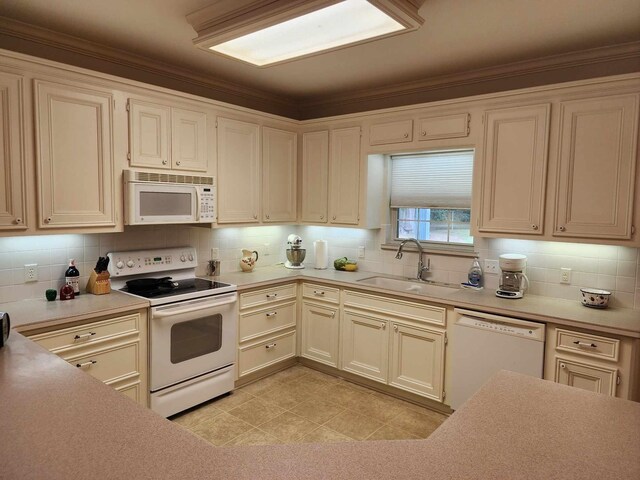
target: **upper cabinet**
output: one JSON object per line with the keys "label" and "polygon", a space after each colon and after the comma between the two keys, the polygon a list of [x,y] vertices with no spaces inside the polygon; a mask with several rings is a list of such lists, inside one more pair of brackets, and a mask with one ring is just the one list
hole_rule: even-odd
{"label": "upper cabinet", "polygon": [[484,122],[484,142],[482,154],[482,170],[480,190],[479,232],[519,233],[539,235],[543,233],[544,199],[546,179],[549,126],[550,104],[539,105],[490,110],[485,113]]}
{"label": "upper cabinet", "polygon": [[218,117],[217,121],[218,175],[218,223],[257,223],[259,219],[260,179],[260,127],[256,124]]}
{"label": "upper cabinet", "polygon": [[23,87],[23,79],[19,76],[0,72],[0,213],[0,230],[22,230],[26,228],[26,190],[25,159],[23,146],[24,136]]}
{"label": "upper cabinet", "polygon": [[560,106],[560,131],[558,151],[556,206],[553,235],[559,237],[584,237],[598,239],[626,240],[632,237],[634,190],[637,179],[638,95],[634,94],[562,102]]}
{"label": "upper cabinet", "polygon": [[313,223],[327,223],[328,211],[329,135],[328,130],[305,133],[302,136],[302,177],[301,200],[301,221]]}
{"label": "upper cabinet", "polygon": [[262,128],[262,187],[263,209],[262,218],[263,222],[295,222],[297,214],[297,186],[296,182],[297,174],[297,133],[266,127]]}
{"label": "upper cabinet", "polygon": [[192,171],[207,171],[207,115],[203,112],[190,110],[151,103],[136,99],[129,99],[127,106],[129,113],[129,138],[130,146],[129,157],[131,166]]}
{"label": "upper cabinet", "polygon": [[113,148],[113,92],[87,85],[67,84],[34,80],[35,96],[36,157],[39,205],[39,228],[80,227],[107,227],[116,225],[116,208]]}
{"label": "upper cabinet", "polygon": [[369,133],[369,145],[380,145],[411,142],[413,139],[413,120],[407,120],[388,122],[371,125]]}
{"label": "upper cabinet", "polygon": [[359,221],[360,169],[360,127],[349,127],[347,128],[335,129],[331,131],[329,171],[330,180],[329,185],[329,210],[330,222],[336,224],[357,225]]}

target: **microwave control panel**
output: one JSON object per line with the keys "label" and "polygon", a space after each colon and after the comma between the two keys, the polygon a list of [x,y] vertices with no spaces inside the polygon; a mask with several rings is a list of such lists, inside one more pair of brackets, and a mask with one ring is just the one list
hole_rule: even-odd
{"label": "microwave control panel", "polygon": [[215,222],[216,217],[215,206],[215,189],[212,187],[208,187],[203,186],[199,187],[200,201],[200,214],[199,221],[201,222],[206,221]]}

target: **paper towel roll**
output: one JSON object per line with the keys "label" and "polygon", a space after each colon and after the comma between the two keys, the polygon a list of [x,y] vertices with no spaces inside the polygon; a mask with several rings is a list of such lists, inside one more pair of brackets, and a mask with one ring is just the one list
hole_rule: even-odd
{"label": "paper towel roll", "polygon": [[326,240],[314,240],[315,264],[315,269],[326,269],[328,265],[328,244]]}

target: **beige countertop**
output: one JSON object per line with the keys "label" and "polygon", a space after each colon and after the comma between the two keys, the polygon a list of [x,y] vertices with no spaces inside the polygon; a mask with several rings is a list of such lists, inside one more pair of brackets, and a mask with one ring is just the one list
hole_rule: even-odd
{"label": "beige countertop", "polygon": [[9,313],[11,320],[11,326],[18,331],[24,331],[36,328],[54,326],[79,321],[87,320],[105,315],[113,315],[131,310],[148,308],[149,304],[146,300],[113,290],[110,294],[101,295],[83,294],[71,300],[65,301],[58,300],[50,302],[45,299],[33,299],[4,303],[0,303],[0,311],[5,311]]}
{"label": "beige countertop", "polygon": [[442,304],[536,321],[549,322],[568,326],[581,327],[611,333],[640,338],[640,310],[611,307],[607,309],[593,309],[582,306],[578,300],[572,301],[547,297],[528,295],[521,299],[505,299],[496,297],[493,290],[474,291],[463,289],[454,290],[451,294],[436,297],[375,287],[357,281],[361,279],[382,274],[370,272],[344,272],[333,269],[319,270],[308,268],[300,270],[292,270],[279,266],[257,268],[251,273],[239,272],[224,274],[218,277],[221,281],[238,285],[239,291],[286,281],[305,280],[334,284],[341,287],[365,289],[385,294],[400,295],[407,298],[426,300]]}
{"label": "beige countertop", "polygon": [[499,372],[427,440],[359,442],[215,448],[189,432],[146,409],[14,332],[0,352],[0,402],[4,412],[0,416],[1,462],[0,477],[15,479],[194,479],[222,478],[227,479],[456,479],[489,478],[534,479],[562,478],[567,479],[601,478],[640,479],[640,404],[580,390],[508,372]]}

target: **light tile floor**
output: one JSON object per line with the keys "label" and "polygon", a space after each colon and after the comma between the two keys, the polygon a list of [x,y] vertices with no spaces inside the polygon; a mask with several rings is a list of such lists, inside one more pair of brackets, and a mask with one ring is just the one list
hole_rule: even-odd
{"label": "light tile floor", "polygon": [[249,445],[366,440],[416,439],[428,437],[447,417],[441,414],[300,365],[296,365],[266,378],[236,390],[230,394],[173,417],[173,421],[217,446],[229,445]]}

